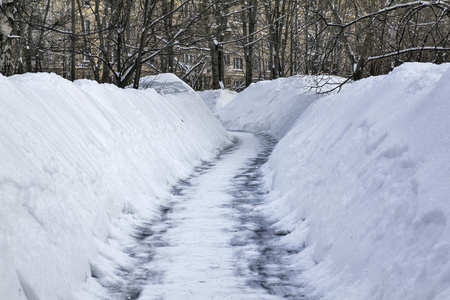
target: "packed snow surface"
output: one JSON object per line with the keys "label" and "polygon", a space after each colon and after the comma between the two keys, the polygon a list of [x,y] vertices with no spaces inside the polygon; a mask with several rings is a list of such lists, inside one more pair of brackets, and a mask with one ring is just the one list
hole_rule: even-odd
{"label": "packed snow surface", "polygon": [[[265,210],[272,218],[280,220],[278,224],[291,233],[284,238],[285,242],[303,246],[304,250],[297,254],[297,268],[305,270],[297,279],[315,287],[314,296],[331,299],[450,299],[450,229],[447,220],[450,216],[450,152],[450,64],[441,65],[409,63],[396,68],[389,75],[367,78],[347,86],[339,93],[317,99],[299,116],[292,128],[279,142],[265,167],[267,186],[271,190]],[[302,102],[302,94],[290,91],[273,93],[282,81],[262,83],[254,93],[252,87],[242,93],[222,111],[221,116],[229,128],[259,130],[283,135],[283,126],[271,121],[286,117],[285,109],[272,106],[275,101]],[[268,123],[262,122],[262,115],[267,116]],[[247,91],[248,99],[242,98]],[[244,99],[239,105],[237,98]]]}
{"label": "packed snow surface", "polygon": [[[246,265],[252,262],[247,256],[254,258],[258,255],[254,245],[239,244],[232,247],[233,240],[245,227],[240,221],[241,214],[234,204],[236,200],[233,196],[234,182],[256,156],[260,147],[258,138],[252,134],[236,133],[235,137],[240,140],[237,145],[225,153],[217,160],[206,166],[195,176],[183,181],[177,188],[164,222],[148,226],[154,231],[161,228],[162,234],[149,236],[146,242],[152,245],[150,249],[154,252],[149,262],[144,265],[152,275],[148,277],[148,282],[140,294],[139,299],[259,299],[280,299],[275,296],[271,296],[262,288],[252,288],[246,282],[252,274]],[[241,255],[235,255],[238,250]],[[240,269],[242,274],[237,274]]]}
{"label": "packed snow surface", "polygon": [[27,74],[13,77],[0,77],[0,299],[92,299],[105,298],[100,286],[91,276],[94,269],[96,277],[108,273],[112,261],[118,264],[127,262],[127,257],[117,252],[111,245],[124,236],[136,215],[142,214],[150,218],[180,176],[187,176],[200,161],[213,158],[219,150],[230,143],[229,136],[198,95],[192,92],[160,95],[151,89],[145,90],[119,89],[112,85],[102,85],[85,80],[72,83],[53,74]]}

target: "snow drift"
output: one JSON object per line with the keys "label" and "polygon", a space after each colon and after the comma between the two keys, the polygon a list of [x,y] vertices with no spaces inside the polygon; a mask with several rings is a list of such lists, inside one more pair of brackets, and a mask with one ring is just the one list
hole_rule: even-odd
{"label": "snow drift", "polygon": [[441,65],[409,63],[396,68],[388,75],[368,78],[346,86],[340,93],[315,99],[311,94],[305,93],[305,82],[299,77],[281,79],[253,84],[219,112],[222,120],[229,129],[265,132],[282,138],[264,168],[269,192],[265,212],[278,221],[276,226],[290,233],[282,239],[289,245],[304,249],[298,254],[294,265],[304,271],[298,281],[305,282],[312,298],[339,299],[450,299],[450,228],[447,220],[450,216],[448,201],[450,194],[450,166],[449,162],[450,140],[450,64]]}
{"label": "snow drift", "polygon": [[[447,220],[450,216],[449,198],[450,194],[450,166],[449,162],[450,140],[450,65],[404,64],[387,75],[365,79],[348,86],[339,93],[316,100],[299,118],[293,127],[278,144],[265,167],[270,193],[268,197],[267,212],[281,221],[277,225],[292,232],[284,238],[286,243],[295,244],[305,248],[297,257],[296,265],[305,270],[299,279],[315,289],[312,295],[329,299],[450,299],[450,228]],[[261,120],[254,116],[257,126]],[[272,100],[267,98],[268,107]]]}
{"label": "snow drift", "polygon": [[296,77],[282,78],[272,81],[264,81],[253,83],[247,88],[243,92],[239,93],[235,99],[218,111],[219,117],[225,127],[229,130],[241,130],[253,132],[261,132],[268,133],[280,139],[292,126],[297,119],[302,113],[317,97],[311,87],[313,77],[303,76],[294,76]]}
{"label": "snow drift", "polygon": [[219,149],[229,143],[229,136],[196,93],[186,92],[161,96],[152,89],[141,91],[119,89],[112,85],[100,85],[91,81],[79,81],[74,84],[53,74],[27,74],[8,78],[0,76],[0,267],[0,299],[91,299],[85,290],[97,286],[91,277],[91,264],[97,259],[98,247],[107,247],[108,238],[115,234],[111,223],[122,226],[137,213],[151,214],[167,195],[170,187],[181,176],[186,176],[199,161],[211,158]]}
{"label": "snow drift", "polygon": [[237,92],[229,90],[224,89],[221,89],[217,90],[213,90],[199,91],[198,93],[199,95],[204,101],[208,107],[213,113],[217,113],[219,111],[226,105],[232,101],[238,94]]}
{"label": "snow drift", "polygon": [[[159,94],[164,95],[170,94],[189,93],[196,93],[189,85],[184,82],[173,73],[161,73],[157,75],[151,75],[140,78],[139,83],[139,89],[143,90],[144,89],[148,89],[150,88],[156,90]],[[130,88],[133,86],[131,85],[128,87]]]}

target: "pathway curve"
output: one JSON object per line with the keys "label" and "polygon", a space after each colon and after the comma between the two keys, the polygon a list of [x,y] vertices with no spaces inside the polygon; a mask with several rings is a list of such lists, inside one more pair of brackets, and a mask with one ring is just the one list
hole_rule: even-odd
{"label": "pathway curve", "polygon": [[159,219],[150,223],[144,222],[138,226],[136,234],[136,245],[130,249],[131,254],[140,260],[140,264],[128,277],[128,286],[114,293],[118,299],[163,299],[167,300],[194,299],[202,300],[211,299],[223,300],[228,299],[307,299],[301,294],[302,286],[294,283],[296,273],[288,267],[291,256],[299,251],[283,248],[278,239],[287,233],[275,230],[258,209],[264,198],[265,193],[262,188],[259,167],[266,162],[275,143],[269,136],[255,135],[247,133],[233,133],[236,141],[232,147],[223,151],[214,162],[204,164],[196,170],[192,176],[180,182],[174,188],[170,205],[161,208],[161,215]]}

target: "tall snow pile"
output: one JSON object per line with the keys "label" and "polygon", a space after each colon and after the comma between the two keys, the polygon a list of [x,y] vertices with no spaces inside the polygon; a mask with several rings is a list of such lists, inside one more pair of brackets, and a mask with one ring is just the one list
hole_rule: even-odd
{"label": "tall snow pile", "polygon": [[[267,212],[281,220],[277,225],[291,231],[284,242],[304,246],[304,250],[298,254],[296,262],[304,271],[299,279],[315,288],[315,295],[330,299],[450,299],[450,227],[446,219],[450,217],[450,65],[414,64],[402,64],[388,75],[364,79],[347,87],[339,93],[317,100],[302,114],[293,127],[278,144],[265,167],[269,185],[273,190],[268,196]],[[271,111],[272,98],[260,103]],[[256,126],[242,126],[257,129],[263,127],[256,116]],[[270,94],[270,90],[264,91],[260,88],[259,95]]]}
{"label": "tall snow pile", "polygon": [[106,245],[107,239],[115,230],[111,224],[133,218],[135,214],[153,212],[179,177],[187,175],[200,160],[212,158],[218,149],[229,143],[228,135],[200,98],[194,93],[173,94],[162,96],[152,89],[142,91],[119,89],[112,85],[102,85],[89,81],[70,82],[52,74],[27,74],[8,78],[0,76],[0,299],[91,299],[84,290],[86,282],[92,285],[91,266],[97,256],[99,245]]}
{"label": "tall snow pile", "polygon": [[217,113],[219,111],[226,105],[236,98],[238,94],[237,92],[229,90],[223,89],[219,89],[217,90],[213,90],[199,91],[198,93],[199,95],[204,101],[208,107],[213,113]]}
{"label": "tall snow pile", "polygon": [[303,77],[295,76],[296,77],[282,78],[272,81],[263,81],[252,84],[242,92],[231,102],[218,111],[220,119],[226,128],[230,130],[241,130],[253,132],[264,132],[280,138],[289,130],[297,119],[302,113],[317,97],[314,92],[310,89],[312,77],[307,76]]}

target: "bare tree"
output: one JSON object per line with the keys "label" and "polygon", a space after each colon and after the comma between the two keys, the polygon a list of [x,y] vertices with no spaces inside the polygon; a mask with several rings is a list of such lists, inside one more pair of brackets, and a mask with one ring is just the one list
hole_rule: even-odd
{"label": "bare tree", "polygon": [[395,1],[389,1],[385,2],[373,0],[366,3],[350,1],[341,2],[326,0],[327,10],[314,9],[309,12],[316,17],[315,24],[323,28],[313,36],[314,42],[319,50],[320,72],[325,73],[349,76],[352,80],[357,80],[367,76],[387,73],[394,66],[406,61],[427,61],[439,63],[449,60],[448,53],[450,48],[449,31],[450,25],[449,4],[441,1],[415,1],[411,2]]}

